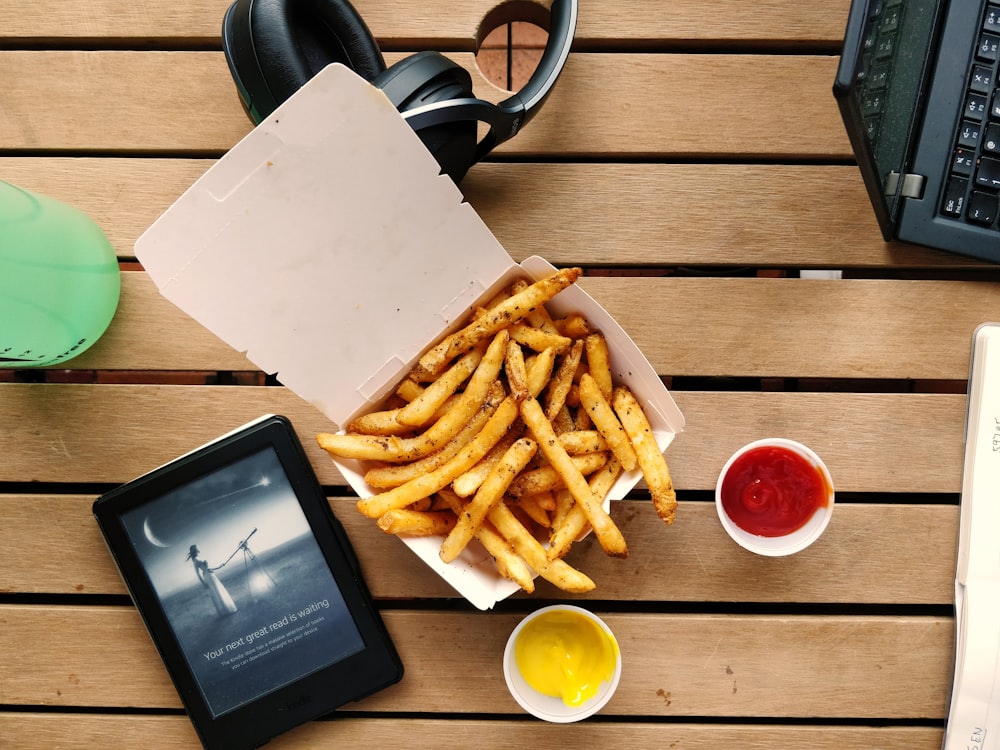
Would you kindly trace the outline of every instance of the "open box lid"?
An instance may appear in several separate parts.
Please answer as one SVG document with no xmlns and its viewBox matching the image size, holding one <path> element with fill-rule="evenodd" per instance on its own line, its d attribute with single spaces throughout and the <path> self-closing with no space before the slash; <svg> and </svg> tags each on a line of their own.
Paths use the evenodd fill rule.
<svg viewBox="0 0 1000 750">
<path fill-rule="evenodd" d="M 380 401 L 404 367 L 414 362 L 423 348 L 510 268 L 513 261 L 482 221 L 382 92 L 340 64 L 325 68 L 210 168 L 135 242 L 136 255 L 163 295 L 270 374 L 322 411 L 339 426 Z"/>
</svg>

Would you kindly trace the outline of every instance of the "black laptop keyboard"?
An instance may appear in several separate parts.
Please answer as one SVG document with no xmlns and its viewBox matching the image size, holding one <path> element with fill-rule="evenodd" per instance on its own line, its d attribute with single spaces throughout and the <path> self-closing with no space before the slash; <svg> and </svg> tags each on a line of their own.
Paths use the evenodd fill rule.
<svg viewBox="0 0 1000 750">
<path fill-rule="evenodd" d="M 979 42 L 968 73 L 963 114 L 957 131 L 949 178 L 946 184 L 940 212 L 947 217 L 1000 231 L 1000 123 L 1000 87 L 997 80 L 1000 73 L 1000 4 L 989 3 L 985 7 L 980 27 Z"/>
</svg>

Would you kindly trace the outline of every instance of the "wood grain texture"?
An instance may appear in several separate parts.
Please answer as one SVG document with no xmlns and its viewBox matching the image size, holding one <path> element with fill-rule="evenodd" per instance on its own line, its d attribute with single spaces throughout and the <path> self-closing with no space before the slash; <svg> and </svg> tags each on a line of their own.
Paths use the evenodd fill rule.
<svg viewBox="0 0 1000 750">
<path fill-rule="evenodd" d="M 643 0 L 616 0 L 613 12 L 602 12 L 600 7 L 581 3 L 576 41 L 581 45 L 608 43 L 627 46 L 639 42 L 749 42 L 776 41 L 783 44 L 838 43 L 843 34 L 849 2 L 840 0 L 821 6 L 784 0 L 759 0 L 751 5 L 737 0 L 720 0 L 710 5 L 696 0 L 678 0 L 668 3 L 650 3 Z M 31 14 L 22 12 L 23 6 L 15 0 L 1 0 L 0 13 L 6 20 L 4 34 L 8 38 L 48 42 L 81 39 L 110 42 L 121 40 L 160 40 L 167 43 L 218 43 L 223 15 L 232 0 L 157 0 L 139 4 L 125 0 L 95 0 L 88 4 L 88 13 L 77 13 L 73 5 L 55 0 L 34 1 Z M 489 12 L 500 4 L 497 0 L 431 0 L 410 11 L 376 0 L 356 0 L 352 3 L 381 44 L 393 47 L 415 43 L 472 49 L 478 27 Z"/>
<path fill-rule="evenodd" d="M 613 258 L 616 264 L 643 267 L 686 265 L 830 268 L 987 267 L 971 259 L 903 243 L 886 243 L 882 238 L 855 166 L 691 164 L 511 163 L 486 162 L 475 166 L 461 185 L 464 194 L 502 244 L 518 259 L 540 252 L 555 265 L 603 265 Z M 0 172 L 10 182 L 74 204 L 92 216 L 109 237 L 120 258 L 133 258 L 135 239 L 194 182 L 215 163 L 215 159 L 43 157 L 0 157 Z M 767 211 L 768 221 L 760 221 L 761 211 Z"/>
<path fill-rule="evenodd" d="M 666 724 L 645 724 L 612 721 L 562 725 L 512 719 L 437 719 L 430 717 L 407 719 L 386 719 L 375 716 L 312 722 L 273 740 L 267 747 L 277 750 L 313 750 L 318 747 L 359 748 L 391 748 L 405 735 L 407 747 L 417 750 L 437 750 L 462 742 L 474 743 L 479 750 L 508 750 L 512 747 L 555 747 L 559 745 L 605 747 L 675 747 L 687 750 L 717 750 L 720 746 L 744 750 L 771 750 L 777 747 L 807 747 L 813 750 L 842 750 L 846 748 L 878 748 L 882 750 L 939 750 L 944 732 L 933 727 L 854 727 L 670 722 Z M 187 717 L 66 714 L 54 713 L 43 716 L 0 712 L 0 726 L 14 747 L 38 746 L 66 750 L 92 750 L 95 746 L 111 750 L 132 750 L 137 747 L 201 748 Z"/>
<path fill-rule="evenodd" d="M 664 158 L 701 156 L 809 158 L 849 158 L 850 150 L 830 90 L 836 66 L 835 58 L 816 56 L 652 54 L 617 55 L 573 54 L 543 110 L 519 136 L 503 145 L 497 153 L 524 156 Z M 0 76 L 22 84 L 4 92 L 0 112 L 0 150 L 58 151 L 221 154 L 250 130 L 222 52 L 58 51 L 0 50 Z M 482 98 L 498 101 L 506 94 L 484 81 L 470 53 L 450 55 L 473 73 Z M 38 98 L 60 101 L 61 115 L 53 118 L 36 106 Z M 388 55 L 390 64 L 400 55 Z"/>
<path fill-rule="evenodd" d="M 31 430 L 0 432 L 0 482 L 70 482 L 114 483 L 127 481 L 267 412 L 290 417 L 323 484 L 344 484 L 328 456 L 317 447 L 314 435 L 334 427 L 320 412 L 284 388 L 273 387 L 28 384 L 0 384 L 0 410 L 11 423 L 31 425 Z M 778 435 L 805 442 L 822 456 L 829 467 L 838 492 L 957 493 L 961 488 L 964 397 L 944 394 L 872 394 L 733 392 L 681 392 L 674 394 L 688 425 L 667 450 L 675 485 L 682 490 L 714 488 L 719 470 L 735 449 L 754 439 Z"/>
<path fill-rule="evenodd" d="M 954 644 L 952 619 L 931 617 L 675 615 L 606 613 L 598 611 L 618 638 L 627 680 L 623 680 L 603 715 L 668 717 L 707 716 L 843 718 L 938 718 L 945 715 L 950 688 L 949 670 Z M 178 698 L 134 609 L 123 607 L 79 607 L 0 605 L 0 624 L 7 664 L 0 676 L 0 695 L 4 704 L 62 706 L 179 707 Z M 396 685 L 354 705 L 357 710 L 430 713 L 462 711 L 509 714 L 522 713 L 503 685 L 500 654 L 519 616 L 389 610 L 382 613 L 404 664 L 420 664 L 420 669 Z M 452 687 L 462 684 L 461 705 Z M 451 658 L 440 658 L 444 647 Z M 46 643 L 42 652 L 33 644 Z"/>
<path fill-rule="evenodd" d="M 1000 286 L 969 281 L 833 280 L 812 279 L 640 277 L 586 277 L 578 283 L 619 322 L 661 376 L 673 376 L 964 380 L 967 376 L 972 333 L 981 322 L 993 319 L 1000 304 Z M 124 272 L 121 306 L 105 335 L 90 350 L 65 364 L 67 369 L 142 370 L 257 370 L 255 366 L 161 296 L 144 272 Z M 946 317 L 927 314 L 932 309 L 949 310 Z"/>
<path fill-rule="evenodd" d="M 567 559 L 594 579 L 598 588 L 588 595 L 568 596 L 538 578 L 536 595 L 515 597 L 540 602 L 559 599 L 634 602 L 809 602 L 831 604 L 949 604 L 953 603 L 958 514 L 956 506 L 857 504 L 839 504 L 829 530 L 809 550 L 791 558 L 779 560 L 751 555 L 730 541 L 720 526 L 713 503 L 681 502 L 677 520 L 670 528 L 661 524 L 649 502 L 628 500 L 612 505 L 612 516 L 628 541 L 630 556 L 626 561 L 606 557 L 590 537 L 576 545 Z M 94 496 L 0 495 L 0 593 L 61 594 L 123 594 L 127 593 L 104 546 L 90 510 Z M 356 511 L 354 497 L 333 497 L 330 503 L 352 540 L 371 591 L 380 600 L 449 598 L 455 593 L 424 565 L 397 539 L 378 530 L 374 523 Z"/>
</svg>

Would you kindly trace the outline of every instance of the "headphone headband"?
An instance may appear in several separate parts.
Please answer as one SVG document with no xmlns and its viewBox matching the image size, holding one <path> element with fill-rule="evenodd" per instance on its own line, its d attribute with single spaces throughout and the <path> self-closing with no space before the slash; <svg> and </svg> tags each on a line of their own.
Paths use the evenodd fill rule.
<svg viewBox="0 0 1000 750">
<path fill-rule="evenodd" d="M 538 66 L 523 88 L 512 96 L 498 105 L 501 110 L 520 108 L 524 113 L 523 124 L 533 118 L 549 95 L 563 69 L 569 54 L 575 34 L 578 12 L 578 0 L 553 0 L 550 12 L 548 39 Z"/>
</svg>

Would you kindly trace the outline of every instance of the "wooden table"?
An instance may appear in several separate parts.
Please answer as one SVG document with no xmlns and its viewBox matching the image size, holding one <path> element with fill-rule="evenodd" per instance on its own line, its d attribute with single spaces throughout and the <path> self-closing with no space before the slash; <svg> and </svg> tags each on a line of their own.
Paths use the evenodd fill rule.
<svg viewBox="0 0 1000 750">
<path fill-rule="evenodd" d="M 583 265 L 583 286 L 615 315 L 664 377 L 688 422 L 667 453 L 681 498 L 677 522 L 668 529 L 657 520 L 643 488 L 612 511 L 630 543 L 629 560 L 608 560 L 591 541 L 577 546 L 570 559 L 599 583 L 590 597 L 567 597 L 548 585 L 479 613 L 354 509 L 349 489 L 311 437 L 332 426 L 318 411 L 264 375 L 164 299 L 132 257 L 134 239 L 248 129 L 221 51 L 219 28 L 228 0 L 92 0 L 86 3 L 0 0 L 0 178 L 74 203 L 104 227 L 121 257 L 123 293 L 116 319 L 100 343 L 62 369 L 0 372 L 0 744 L 13 748 L 197 747 L 197 739 L 89 516 L 93 497 L 263 413 L 291 417 L 349 534 L 408 671 L 402 684 L 274 741 L 276 748 L 337 747 L 682 747 L 939 748 L 951 690 L 954 643 L 953 592 L 970 337 L 977 324 L 1000 316 L 997 268 L 931 249 L 882 242 L 830 92 L 849 0 L 820 4 L 789 0 L 582 3 L 577 40 L 564 74 L 539 117 L 462 183 L 468 199 L 514 257 L 542 254 L 557 265 Z M 604 617 L 621 640 L 625 677 L 603 713 L 575 726 L 548 725 L 525 715 L 505 690 L 499 661 L 506 637 L 523 614 L 551 601 L 578 600 Z M 717 473 L 734 448 L 765 435 L 805 441 L 827 461 L 839 492 L 835 516 L 823 539 L 787 560 L 755 557 L 728 540 L 711 503 Z M 473 60 L 475 30 L 496 0 L 358 1 L 357 6 L 392 59 L 421 48 L 444 50 L 474 72 L 480 92 L 491 91 Z M 841 269 L 843 278 L 800 278 L 802 269 Z"/>
</svg>

